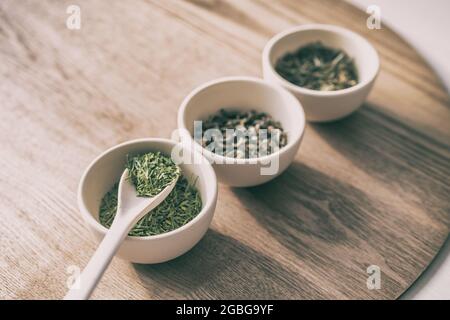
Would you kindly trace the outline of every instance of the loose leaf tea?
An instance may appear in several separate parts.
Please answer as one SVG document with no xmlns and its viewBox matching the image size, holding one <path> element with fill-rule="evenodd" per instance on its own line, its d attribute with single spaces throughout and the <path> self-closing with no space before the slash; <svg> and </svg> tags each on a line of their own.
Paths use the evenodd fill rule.
<svg viewBox="0 0 450 320">
<path fill-rule="evenodd" d="M 146 154 L 131 156 L 127 156 L 127 162 L 126 166 L 129 171 L 129 177 L 134 185 L 138 196 L 145 197 L 152 197 L 158 194 L 176 179 L 180 176 L 180 168 L 174 163 L 170 157 L 165 156 L 159 152 L 151 152 Z"/>
<path fill-rule="evenodd" d="M 240 111 L 232 109 L 221 109 L 218 113 L 211 115 L 202 125 L 202 138 L 200 142 L 202 146 L 211 151 L 228 157 L 237 158 L 253 158 L 270 154 L 278 150 L 287 144 L 287 136 L 282 127 L 281 123 L 273 119 L 268 113 L 253 111 Z"/>
<path fill-rule="evenodd" d="M 186 224 L 197 216 L 202 208 L 202 202 L 199 193 L 193 184 L 190 184 L 185 177 L 180 177 L 177 182 L 174 188 L 164 201 L 154 209 L 139 220 L 129 233 L 130 236 L 150 236 L 165 233 L 176 229 Z M 109 192 L 106 193 L 101 202 L 99 216 L 100 223 L 105 227 L 110 228 L 116 214 L 117 209 L 118 183 L 116 183 Z"/>
<path fill-rule="evenodd" d="M 354 86 L 358 83 L 358 75 L 356 67 L 353 60 L 342 50 L 324 46 L 321 42 L 315 42 L 299 48 L 296 52 L 291 53 L 287 53 L 278 60 L 275 67 L 276 71 L 284 78 L 290 82 L 301 87 L 315 90 L 326 91 L 340 90 Z"/>
</svg>

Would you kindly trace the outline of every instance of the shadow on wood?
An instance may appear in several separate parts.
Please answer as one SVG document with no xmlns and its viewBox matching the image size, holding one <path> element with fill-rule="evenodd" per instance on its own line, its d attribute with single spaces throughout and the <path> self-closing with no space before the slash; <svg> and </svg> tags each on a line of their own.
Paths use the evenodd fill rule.
<svg viewBox="0 0 450 320">
<path fill-rule="evenodd" d="M 309 298 L 321 296 L 305 277 L 283 266 L 276 261 L 229 237 L 210 229 L 206 235 L 191 251 L 176 259 L 166 263 L 155 265 L 133 265 L 152 296 L 168 298 L 209 299 L 289 299 L 302 298 L 304 293 L 308 292 Z"/>
<path fill-rule="evenodd" d="M 384 289 L 397 294 L 403 282 L 412 282 L 418 274 L 408 266 L 412 264 L 425 267 L 433 253 L 425 243 L 429 241 L 444 241 L 450 214 L 448 199 L 449 187 L 445 182 L 450 174 L 448 154 L 446 148 L 372 106 L 366 106 L 358 112 L 342 120 L 331 123 L 310 126 L 336 150 L 352 162 L 357 168 L 378 179 L 405 201 L 415 201 L 407 195 L 415 195 L 420 201 L 414 204 L 419 212 L 412 212 L 369 190 L 362 190 L 348 183 L 334 178 L 302 163 L 296 162 L 283 174 L 271 182 L 261 186 L 245 189 L 233 189 L 236 196 L 249 208 L 251 213 L 278 241 L 304 261 L 309 261 L 312 267 L 318 265 L 331 272 L 323 278 L 344 291 L 357 287 L 358 283 L 343 279 L 332 271 L 338 269 L 347 274 L 355 273 L 375 262 L 382 266 L 384 274 Z M 420 222 L 425 218 L 434 220 L 432 224 L 425 225 Z M 434 228 L 435 232 L 430 234 L 425 228 Z M 340 280 L 347 281 L 346 285 L 339 285 Z M 352 248 L 353 254 L 343 248 Z M 427 210 L 433 202 L 433 210 Z"/>
<path fill-rule="evenodd" d="M 435 219 L 437 223 L 450 226 L 450 203 L 447 198 L 450 193 L 450 150 L 448 146 L 433 139 L 407 124 L 384 113 L 375 105 L 366 105 L 361 109 L 349 117 L 339 121 L 327 124 L 315 124 L 311 127 L 336 150 L 352 162 L 357 167 L 386 185 L 391 189 L 398 191 L 398 197 L 412 199 L 409 201 L 417 201 L 413 204 L 422 209 L 430 218 Z"/>
</svg>

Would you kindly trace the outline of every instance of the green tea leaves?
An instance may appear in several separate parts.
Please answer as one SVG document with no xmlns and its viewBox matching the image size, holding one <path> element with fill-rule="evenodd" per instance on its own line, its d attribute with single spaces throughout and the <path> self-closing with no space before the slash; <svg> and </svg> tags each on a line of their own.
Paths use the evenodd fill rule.
<svg viewBox="0 0 450 320">
<path fill-rule="evenodd" d="M 152 197 L 158 194 L 176 179 L 180 176 L 180 168 L 173 162 L 171 158 L 165 156 L 159 152 L 151 152 L 146 154 L 131 156 L 127 156 L 127 162 L 126 166 L 129 171 L 129 177 L 134 185 L 138 196 L 145 197 Z"/>
<path fill-rule="evenodd" d="M 163 202 L 150 212 L 140 219 L 129 233 L 130 236 L 150 236 L 165 233 L 176 229 L 186 224 L 196 217 L 202 208 L 202 202 L 199 193 L 194 185 L 190 184 L 185 177 L 180 177 L 172 191 Z M 117 182 L 110 191 L 106 193 L 101 202 L 99 217 L 100 223 L 105 227 L 110 228 L 116 214 L 117 208 L 118 184 Z"/>
<path fill-rule="evenodd" d="M 315 42 L 299 48 L 296 52 L 287 53 L 278 60 L 275 67 L 276 71 L 284 78 L 295 85 L 309 89 L 324 91 L 330 91 L 339 90 L 351 87 L 358 83 L 358 75 L 356 67 L 352 59 L 342 50 L 324 46 L 321 42 Z"/>
<path fill-rule="evenodd" d="M 220 111 L 212 115 L 202 123 L 202 140 L 200 142 L 205 149 L 227 157 L 236 158 L 254 158 L 267 155 L 277 151 L 287 144 L 287 136 L 282 127 L 281 123 L 275 120 L 269 115 L 263 112 L 251 111 L 240 111 L 232 109 L 221 109 Z"/>
<path fill-rule="evenodd" d="M 129 233 L 130 236 L 148 236 L 155 235 L 171 231 L 184 225 L 196 217 L 202 208 L 202 202 L 199 193 L 195 187 L 189 183 L 187 179 L 181 176 L 181 169 L 168 157 L 159 152 L 152 152 L 138 155 L 127 156 L 127 160 L 126 167 L 129 171 L 129 178 L 135 186 L 136 190 L 138 196 L 152 197 L 158 194 L 176 179 L 177 179 L 176 185 L 166 199 L 154 209 L 139 220 Z M 117 211 L 118 195 L 118 181 L 104 196 L 101 201 L 99 213 L 99 220 L 102 225 L 109 228 L 114 220 Z"/>
</svg>

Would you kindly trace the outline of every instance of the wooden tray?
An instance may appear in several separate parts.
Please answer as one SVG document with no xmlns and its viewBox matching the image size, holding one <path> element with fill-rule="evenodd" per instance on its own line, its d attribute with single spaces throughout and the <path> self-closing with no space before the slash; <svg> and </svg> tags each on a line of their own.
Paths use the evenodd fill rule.
<svg viewBox="0 0 450 320">
<path fill-rule="evenodd" d="M 171 262 L 159 265 L 134 265 L 116 258 L 94 293 L 95 298 L 396 298 L 411 285 L 433 258 L 449 233 L 450 120 L 449 99 L 434 73 L 409 45 L 385 26 L 380 30 L 366 29 L 366 14 L 343 2 L 323 1 L 77 1 L 83 10 L 81 30 L 68 30 L 65 26 L 67 2 L 5 0 L 0 2 L 0 46 L 1 148 L 0 201 L 1 223 L 0 298 L 62 298 L 66 292 L 67 268 L 71 265 L 85 266 L 97 245 L 79 216 L 76 201 L 76 190 L 81 173 L 92 159 L 105 149 L 125 140 L 142 137 L 168 137 L 176 127 L 177 108 L 184 96 L 202 82 L 226 75 L 261 75 L 260 56 L 265 42 L 274 34 L 292 25 L 308 23 L 330 23 L 350 28 L 367 37 L 381 54 L 382 70 L 367 104 L 358 112 L 342 121 L 324 125 L 309 125 L 296 161 L 281 177 L 263 186 L 249 189 L 234 189 L 221 185 L 216 213 L 211 229 L 200 243 L 189 253 Z M 368 290 L 366 268 L 377 264 L 381 269 L 381 290 Z"/>
</svg>

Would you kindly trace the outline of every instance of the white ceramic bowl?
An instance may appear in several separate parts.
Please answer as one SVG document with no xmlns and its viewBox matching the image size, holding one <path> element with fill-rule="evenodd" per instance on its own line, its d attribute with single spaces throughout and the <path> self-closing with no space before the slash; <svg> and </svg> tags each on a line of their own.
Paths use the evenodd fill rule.
<svg viewBox="0 0 450 320">
<path fill-rule="evenodd" d="M 212 81 L 202 85 L 191 92 L 184 100 L 179 108 L 178 119 L 180 134 L 185 143 L 198 150 L 211 161 L 220 181 L 230 186 L 245 187 L 262 184 L 274 178 L 284 171 L 293 160 L 298 150 L 305 128 L 305 118 L 302 106 L 295 97 L 282 87 L 271 84 L 261 79 L 249 77 L 227 77 Z M 222 156 L 205 149 L 193 139 L 194 121 L 207 119 L 207 117 L 219 111 L 222 108 L 233 108 L 245 111 L 250 110 L 263 111 L 272 116 L 274 120 L 280 121 L 287 134 L 288 144 L 278 151 L 269 155 L 252 159 L 236 159 Z"/>
<path fill-rule="evenodd" d="M 371 44 L 363 37 L 345 28 L 329 25 L 314 24 L 295 27 L 282 32 L 274 36 L 266 45 L 263 52 L 262 61 L 264 78 L 268 81 L 280 85 L 288 90 L 298 98 L 305 110 L 307 120 L 315 122 L 332 121 L 347 116 L 361 106 L 372 88 L 380 67 L 378 54 Z M 352 87 L 334 91 L 321 91 L 304 88 L 291 83 L 278 74 L 274 68 L 278 59 L 288 52 L 294 52 L 300 47 L 315 41 L 321 41 L 324 45 L 344 50 L 354 61 L 358 71 L 359 83 Z"/>
<path fill-rule="evenodd" d="M 121 246 L 117 254 L 121 258 L 137 263 L 143 263 L 147 264 L 164 262 L 177 257 L 191 249 L 203 236 L 207 230 L 212 220 L 216 204 L 217 194 L 217 181 L 214 171 L 209 163 L 205 160 L 200 164 L 180 164 L 183 174 L 188 180 L 197 178 L 196 187 L 200 193 L 202 201 L 202 210 L 194 219 L 185 225 L 170 232 L 154 236 L 140 237 L 127 236 Z M 148 139 L 130 140 L 106 151 L 94 160 L 86 170 L 81 179 L 78 191 L 78 203 L 81 214 L 95 235 L 100 241 L 108 230 L 98 222 L 100 202 L 105 193 L 119 180 L 124 168 L 127 154 L 155 151 L 160 151 L 170 157 L 172 148 L 176 145 L 175 141 L 164 139 Z M 190 153 L 188 149 L 182 151 Z"/>
</svg>

